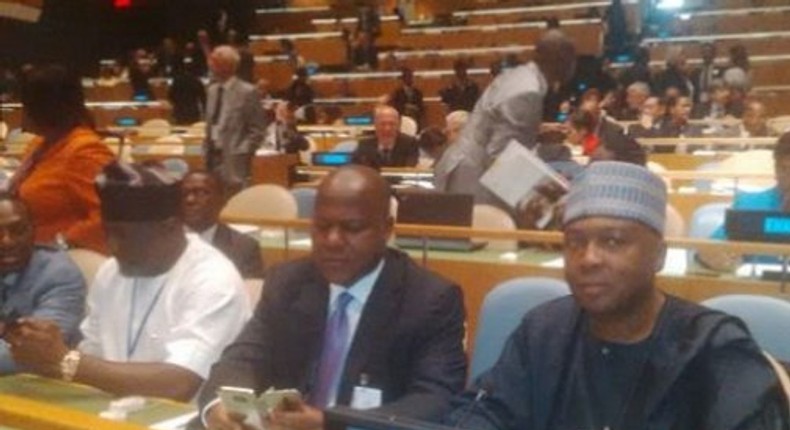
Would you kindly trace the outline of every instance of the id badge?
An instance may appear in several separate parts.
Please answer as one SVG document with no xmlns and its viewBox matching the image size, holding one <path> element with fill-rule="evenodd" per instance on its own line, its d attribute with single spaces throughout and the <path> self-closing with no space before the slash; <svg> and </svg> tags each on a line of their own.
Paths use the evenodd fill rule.
<svg viewBox="0 0 790 430">
<path fill-rule="evenodd" d="M 355 386 L 353 390 L 351 405 L 351 408 L 361 410 L 376 408 L 381 406 L 382 402 L 382 391 L 379 389 L 366 386 Z"/>
</svg>

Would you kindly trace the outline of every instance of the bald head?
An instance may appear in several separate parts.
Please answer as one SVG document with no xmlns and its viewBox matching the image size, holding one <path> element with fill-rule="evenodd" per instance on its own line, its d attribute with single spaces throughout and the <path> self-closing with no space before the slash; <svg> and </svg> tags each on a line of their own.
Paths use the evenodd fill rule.
<svg viewBox="0 0 790 430">
<path fill-rule="evenodd" d="M 362 166 L 348 166 L 330 173 L 321 183 L 318 190 L 311 234 L 313 244 L 312 257 L 318 269 L 328 282 L 348 287 L 375 268 L 383 258 L 392 229 L 392 220 L 389 214 L 390 189 L 388 184 L 375 170 Z"/>
<path fill-rule="evenodd" d="M 391 106 L 386 105 L 376 106 L 374 113 L 374 124 L 375 132 L 379 147 L 391 149 L 394 144 L 399 132 L 400 126 L 400 116 L 397 110 Z"/>
<path fill-rule="evenodd" d="M 569 81 L 572 77 L 575 69 L 576 57 L 576 53 L 575 48 L 571 40 L 558 30 L 548 30 L 538 42 L 535 47 L 535 62 L 538 66 L 546 79 L 550 83 L 560 82 L 561 83 Z"/>
<path fill-rule="evenodd" d="M 359 165 L 353 165 L 338 169 L 330 173 L 319 185 L 317 197 L 317 205 L 323 199 L 341 199 L 351 201 L 361 201 L 374 207 L 374 214 L 385 218 L 389 216 L 390 186 L 384 178 L 374 169 Z"/>
</svg>

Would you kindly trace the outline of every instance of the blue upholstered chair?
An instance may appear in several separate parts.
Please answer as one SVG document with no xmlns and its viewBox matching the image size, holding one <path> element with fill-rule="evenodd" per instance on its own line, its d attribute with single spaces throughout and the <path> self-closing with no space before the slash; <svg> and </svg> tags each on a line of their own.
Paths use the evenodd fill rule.
<svg viewBox="0 0 790 430">
<path fill-rule="evenodd" d="M 477 329 L 469 374 L 469 381 L 473 381 L 481 374 L 493 366 L 499 357 L 507 339 L 519 324 L 526 313 L 533 308 L 543 303 L 570 294 L 569 288 L 565 282 L 558 279 L 542 277 L 524 277 L 510 280 L 500 284 L 487 294 L 482 305 L 477 325 Z"/>
<path fill-rule="evenodd" d="M 296 200 L 299 218 L 312 218 L 313 215 L 317 191 L 315 188 L 295 188 L 290 190 Z"/>
<path fill-rule="evenodd" d="M 698 207 L 693 213 L 691 219 L 690 226 L 688 230 L 688 236 L 695 238 L 708 238 L 720 226 L 724 224 L 726 210 L 730 207 L 728 203 L 710 203 Z"/>
<path fill-rule="evenodd" d="M 725 295 L 706 300 L 701 303 L 705 306 L 719 310 L 742 319 L 761 348 L 779 360 L 790 362 L 790 341 L 788 341 L 788 333 L 790 333 L 790 302 L 778 298 L 754 295 Z"/>
</svg>

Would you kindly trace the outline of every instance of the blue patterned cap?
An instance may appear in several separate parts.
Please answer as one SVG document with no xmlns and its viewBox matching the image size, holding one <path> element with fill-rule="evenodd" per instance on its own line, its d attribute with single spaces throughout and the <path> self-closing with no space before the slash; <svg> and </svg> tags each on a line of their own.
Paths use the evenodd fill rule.
<svg viewBox="0 0 790 430">
<path fill-rule="evenodd" d="M 667 193 L 665 183 L 661 178 L 644 167 L 629 163 L 613 161 L 599 161 L 589 165 L 582 174 L 577 177 L 571 185 L 566 204 L 563 220 L 564 226 L 581 218 L 597 216 L 613 217 L 638 221 L 663 235 L 666 215 Z"/>
</svg>

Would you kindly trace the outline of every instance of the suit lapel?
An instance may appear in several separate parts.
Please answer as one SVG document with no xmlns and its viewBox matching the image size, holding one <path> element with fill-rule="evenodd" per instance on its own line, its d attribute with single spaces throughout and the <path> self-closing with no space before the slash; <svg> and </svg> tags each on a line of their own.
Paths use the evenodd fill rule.
<svg viewBox="0 0 790 430">
<path fill-rule="evenodd" d="M 345 368 L 338 393 L 337 404 L 349 404 L 353 387 L 359 383 L 359 377 L 377 354 L 387 356 L 387 351 L 376 351 L 374 345 L 390 345 L 385 339 L 394 335 L 393 316 L 397 313 L 400 306 L 403 289 L 401 280 L 398 274 L 404 273 L 400 266 L 404 263 L 392 252 L 388 251 L 385 258 L 385 264 L 364 307 L 354 338 L 346 357 Z"/>
<path fill-rule="evenodd" d="M 305 282 L 306 286 L 292 304 L 293 320 L 299 324 L 283 322 L 289 327 L 287 342 L 290 346 L 291 355 L 281 363 L 288 369 L 300 369 L 297 377 L 302 380 L 301 389 L 302 393 L 309 393 L 312 385 L 323 345 L 323 337 L 326 324 L 329 298 L 329 285 L 318 273 L 314 265 Z"/>
<path fill-rule="evenodd" d="M 216 248 L 223 250 L 230 244 L 230 233 L 227 227 L 223 224 L 218 224 L 213 238 L 212 243 Z"/>
</svg>

